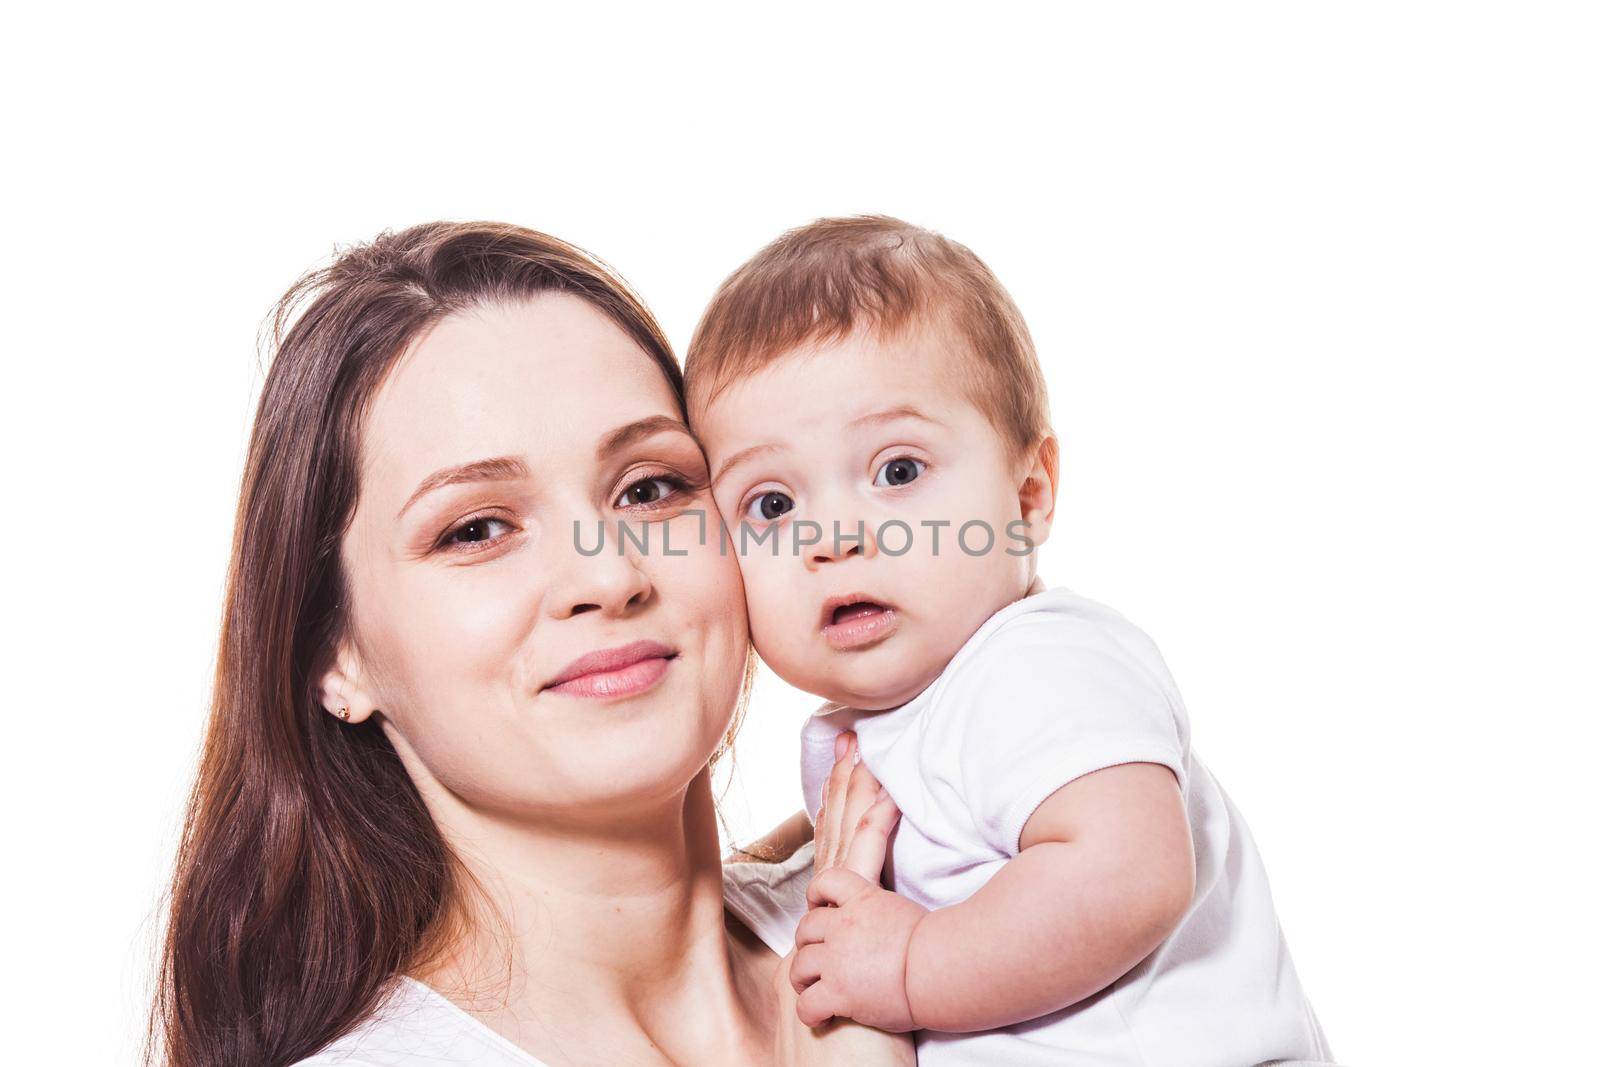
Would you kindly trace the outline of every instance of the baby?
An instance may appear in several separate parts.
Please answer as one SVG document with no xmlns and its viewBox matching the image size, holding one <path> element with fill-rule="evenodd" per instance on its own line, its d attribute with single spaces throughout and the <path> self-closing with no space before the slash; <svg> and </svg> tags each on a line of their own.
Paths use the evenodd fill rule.
<svg viewBox="0 0 1600 1067">
<path fill-rule="evenodd" d="M 1329 1058 L 1289 957 L 1256 849 L 1238 813 L 1191 749 L 1186 712 L 1157 649 L 1143 633 L 1106 606 L 1036 582 L 1034 548 L 1048 537 L 1058 491 L 1058 455 L 1040 369 L 1023 318 L 989 269 L 963 245 L 889 217 L 825 219 L 779 237 L 723 283 L 697 330 L 686 363 L 691 419 L 709 457 L 713 495 L 739 553 L 756 650 L 783 679 L 828 701 L 803 727 L 803 787 L 813 819 L 840 733 L 853 732 L 861 759 L 902 811 L 884 876 L 894 893 L 836 866 L 815 878 L 790 969 L 808 1025 L 838 1016 L 916 1035 L 921 1064 L 1132 1064 L 1236 1067 L 1276 1060 Z"/>
</svg>

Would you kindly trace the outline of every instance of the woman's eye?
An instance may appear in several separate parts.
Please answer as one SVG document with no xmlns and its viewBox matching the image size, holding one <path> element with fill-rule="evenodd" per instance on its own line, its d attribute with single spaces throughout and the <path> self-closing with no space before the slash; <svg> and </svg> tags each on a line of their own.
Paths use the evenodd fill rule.
<svg viewBox="0 0 1600 1067">
<path fill-rule="evenodd" d="M 509 528 L 510 524 L 504 520 L 492 517 L 480 517 L 469 521 L 453 529 L 446 537 L 446 543 L 466 544 L 487 542 L 494 539 L 493 528 L 498 527 Z"/>
<path fill-rule="evenodd" d="M 648 507 L 658 504 L 672 496 L 681 488 L 680 484 L 672 479 L 662 476 L 640 479 L 626 488 L 614 503 L 618 507 Z"/>
<path fill-rule="evenodd" d="M 907 457 L 901 457 L 885 463 L 875 474 L 873 485 L 883 487 L 893 487 L 905 485 L 915 480 L 927 467 L 923 462 Z"/>
<path fill-rule="evenodd" d="M 794 500 L 785 493 L 770 490 L 752 499 L 746 509 L 746 518 L 762 521 L 773 521 L 794 509 Z"/>
</svg>

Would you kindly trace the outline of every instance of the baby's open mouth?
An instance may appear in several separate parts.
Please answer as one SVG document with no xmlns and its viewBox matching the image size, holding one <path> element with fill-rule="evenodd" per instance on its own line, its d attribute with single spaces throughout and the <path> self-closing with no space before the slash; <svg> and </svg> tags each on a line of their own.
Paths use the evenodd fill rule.
<svg viewBox="0 0 1600 1067">
<path fill-rule="evenodd" d="M 823 606 L 821 632 L 830 645 L 839 650 L 856 650 L 874 645 L 889 637 L 899 626 L 899 616 L 893 606 L 860 594 L 853 593 L 845 596 L 830 598 Z"/>
<path fill-rule="evenodd" d="M 858 601 L 846 605 L 842 605 L 835 609 L 830 623 L 835 624 L 851 619 L 882 612 L 884 607 L 874 602 L 866 601 Z"/>
</svg>

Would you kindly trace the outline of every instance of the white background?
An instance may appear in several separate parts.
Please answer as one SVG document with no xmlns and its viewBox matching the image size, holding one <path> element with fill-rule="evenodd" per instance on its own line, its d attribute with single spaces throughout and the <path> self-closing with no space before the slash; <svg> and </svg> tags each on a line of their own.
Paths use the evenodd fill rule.
<svg viewBox="0 0 1600 1067">
<path fill-rule="evenodd" d="M 432 218 L 499 218 L 547 230 L 605 256 L 644 293 L 680 349 L 720 277 L 782 229 L 828 213 L 887 212 L 948 232 L 986 258 L 1025 309 L 1046 366 L 1065 454 L 1064 498 L 1044 574 L 1120 609 L 1157 639 L 1187 699 L 1198 749 L 1246 815 L 1265 857 L 1295 961 L 1341 1059 L 1351 1063 L 1593 1061 L 1595 851 L 1597 440 L 1600 35 L 1591 5 L 1453 3 L 1061 5 L 741 5 L 572 11 L 528 5 L 166 7 L 35 5 L 9 15 L 0 70 L 5 97 L 4 374 L 7 866 L 4 1063 L 131 1063 L 147 990 L 155 905 L 200 736 L 243 445 L 260 376 L 254 335 L 273 298 L 336 245 Z M 766 678 L 758 691 L 724 810 L 741 837 L 797 808 L 795 731 L 811 702 Z"/>
</svg>

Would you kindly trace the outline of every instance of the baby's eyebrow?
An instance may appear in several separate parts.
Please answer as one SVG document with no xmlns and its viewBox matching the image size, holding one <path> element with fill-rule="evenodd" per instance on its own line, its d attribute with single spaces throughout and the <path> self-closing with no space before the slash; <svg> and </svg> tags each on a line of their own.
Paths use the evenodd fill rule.
<svg viewBox="0 0 1600 1067">
<path fill-rule="evenodd" d="M 943 425 L 941 421 L 926 414 L 912 405 L 899 405 L 893 407 L 865 414 L 854 419 L 847 425 L 852 429 L 906 418 L 916 419 L 938 425 Z"/>
<path fill-rule="evenodd" d="M 722 463 L 717 471 L 713 476 L 711 483 L 713 487 L 732 469 L 758 456 L 782 451 L 779 446 L 772 444 L 760 444 L 743 449 L 735 453 Z"/>
</svg>

